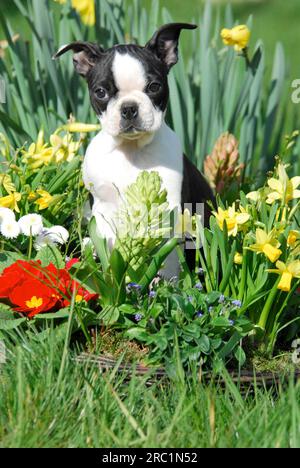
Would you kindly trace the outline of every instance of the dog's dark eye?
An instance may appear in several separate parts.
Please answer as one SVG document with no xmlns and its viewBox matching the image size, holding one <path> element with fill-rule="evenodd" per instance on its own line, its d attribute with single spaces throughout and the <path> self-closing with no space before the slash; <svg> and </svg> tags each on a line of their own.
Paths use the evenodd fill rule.
<svg viewBox="0 0 300 468">
<path fill-rule="evenodd" d="M 161 87 L 160 83 L 154 82 L 153 82 L 149 84 L 147 89 L 148 91 L 148 92 L 152 93 L 156 93 L 160 91 Z"/>
<path fill-rule="evenodd" d="M 101 100 L 102 100 L 108 97 L 108 94 L 106 90 L 105 89 L 101 87 L 102 88 L 98 88 L 95 92 L 96 97 Z"/>
</svg>

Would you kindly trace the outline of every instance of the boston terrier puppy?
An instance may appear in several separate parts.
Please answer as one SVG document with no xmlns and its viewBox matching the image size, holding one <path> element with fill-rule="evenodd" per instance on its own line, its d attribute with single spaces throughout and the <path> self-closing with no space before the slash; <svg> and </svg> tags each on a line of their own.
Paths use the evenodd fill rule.
<svg viewBox="0 0 300 468">
<path fill-rule="evenodd" d="M 89 145 L 83 162 L 83 178 L 85 185 L 93 196 L 92 214 L 95 216 L 100 233 L 113 243 L 115 237 L 114 228 L 114 217 L 126 188 L 135 181 L 140 172 L 145 170 L 158 172 L 167 191 L 170 209 L 188 206 L 194 213 L 197 205 L 213 199 L 213 195 L 209 186 L 202 175 L 183 153 L 182 145 L 178 137 L 165 122 L 165 117 L 169 94 L 168 73 L 178 60 L 178 41 L 182 29 L 195 29 L 195 25 L 180 23 L 173 23 L 162 26 L 145 46 L 133 45 L 118 45 L 105 50 L 97 44 L 85 42 L 74 42 L 60 48 L 53 58 L 57 58 L 69 50 L 74 52 L 73 61 L 75 70 L 86 79 L 89 89 L 91 103 L 100 121 L 102 129 Z M 168 265 L 166 276 L 171 276 L 179 270 L 174 266 Z M 208 210 L 205 210 L 206 219 L 209 215 Z"/>
</svg>

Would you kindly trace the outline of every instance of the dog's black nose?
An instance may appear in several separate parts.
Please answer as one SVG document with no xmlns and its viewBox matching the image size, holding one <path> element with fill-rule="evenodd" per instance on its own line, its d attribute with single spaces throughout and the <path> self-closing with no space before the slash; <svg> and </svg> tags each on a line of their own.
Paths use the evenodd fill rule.
<svg viewBox="0 0 300 468">
<path fill-rule="evenodd" d="M 124 103 L 121 108 L 121 115 L 124 120 L 131 121 L 137 118 L 138 114 L 138 108 L 137 104 L 133 103 Z"/>
</svg>

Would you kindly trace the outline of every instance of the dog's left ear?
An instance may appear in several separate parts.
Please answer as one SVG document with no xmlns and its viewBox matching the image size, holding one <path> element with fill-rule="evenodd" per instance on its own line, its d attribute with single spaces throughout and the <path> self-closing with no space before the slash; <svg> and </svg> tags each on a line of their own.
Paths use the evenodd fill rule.
<svg viewBox="0 0 300 468">
<path fill-rule="evenodd" d="M 163 26 L 156 32 L 150 40 L 145 46 L 145 47 L 153 52 L 158 58 L 164 62 L 167 67 L 168 72 L 172 66 L 177 63 L 178 59 L 178 44 L 180 33 L 182 29 L 194 29 L 198 27 L 192 24 L 184 23 L 171 23 Z"/>
</svg>

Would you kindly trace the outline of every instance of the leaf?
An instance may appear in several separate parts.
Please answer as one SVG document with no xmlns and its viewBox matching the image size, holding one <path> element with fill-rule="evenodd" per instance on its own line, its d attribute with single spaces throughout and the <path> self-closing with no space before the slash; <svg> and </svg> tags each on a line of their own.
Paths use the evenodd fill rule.
<svg viewBox="0 0 300 468">
<path fill-rule="evenodd" d="M 241 340 L 241 336 L 239 332 L 235 332 L 231 337 L 229 340 L 222 348 L 219 352 L 218 354 L 221 359 L 223 359 L 231 353 L 236 346 L 240 341 Z"/>
<path fill-rule="evenodd" d="M 70 314 L 70 312 L 69 308 L 63 308 L 58 311 L 54 313 L 50 313 L 39 314 L 35 316 L 35 319 L 38 320 L 50 320 L 57 319 L 68 318 Z"/>
<path fill-rule="evenodd" d="M 99 258 L 104 272 L 108 270 L 109 264 L 109 252 L 106 239 L 102 238 L 99 233 L 97 229 L 97 223 L 95 217 L 93 217 L 90 222 L 89 227 L 89 234 L 92 241 L 96 250 L 97 254 Z"/>
<path fill-rule="evenodd" d="M 204 354 L 208 354 L 210 350 L 210 341 L 207 335 L 202 335 L 200 339 L 198 340 L 197 341 L 199 348 Z"/>
<path fill-rule="evenodd" d="M 147 332 L 142 328 L 137 327 L 133 327 L 126 331 L 125 336 L 131 340 L 134 339 L 144 342 L 145 342 L 149 340 L 149 336 Z"/>
<path fill-rule="evenodd" d="M 9 306 L 5 304 L 0 303 L 0 319 L 9 320 L 14 320 L 15 318 L 13 314 L 15 314 L 14 313 L 13 309 Z"/>
<path fill-rule="evenodd" d="M 5 331 L 15 329 L 20 326 L 20 325 L 26 321 L 26 318 L 22 318 L 18 319 L 13 319 L 15 320 L 7 319 L 0 319 L 0 330 Z"/>
<path fill-rule="evenodd" d="M 235 350 L 234 355 L 238 362 L 240 366 L 243 366 L 246 360 L 246 355 L 244 351 L 241 346 L 237 346 L 239 347 Z"/>
<path fill-rule="evenodd" d="M 51 263 L 53 263 L 56 268 L 61 269 L 65 268 L 65 262 L 58 248 L 57 248 L 53 246 L 46 246 L 40 249 L 35 258 L 35 260 L 40 260 L 41 262 L 42 267 L 46 267 L 47 266 Z"/>
<path fill-rule="evenodd" d="M 4 269 L 8 267 L 14 263 L 18 260 L 23 258 L 20 254 L 13 252 L 8 251 L 0 253 L 0 273 L 2 273 Z"/>
<path fill-rule="evenodd" d="M 117 322 L 120 314 L 119 308 L 114 306 L 107 306 L 103 308 L 103 309 L 99 314 L 99 318 L 101 322 L 105 325 L 111 325 Z"/>
</svg>

